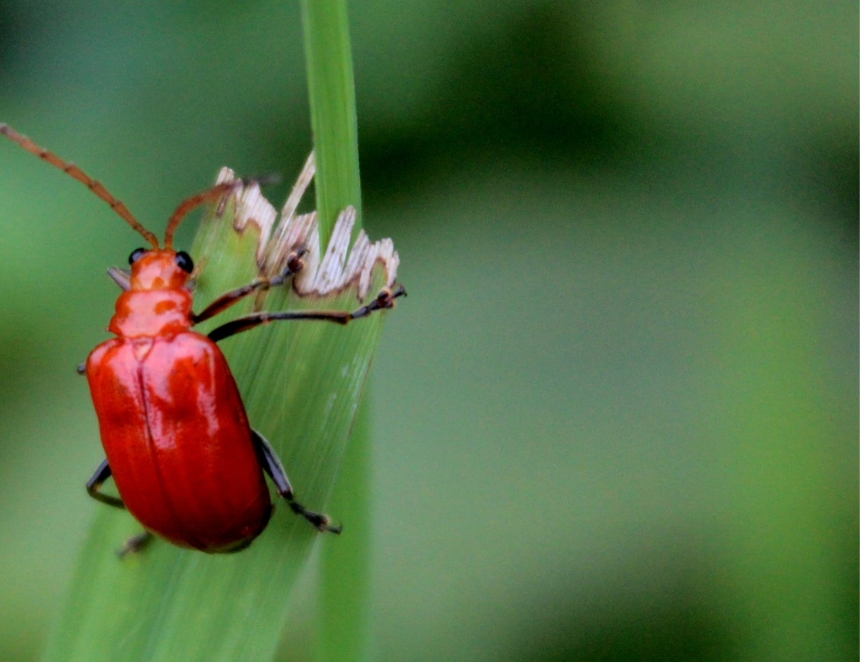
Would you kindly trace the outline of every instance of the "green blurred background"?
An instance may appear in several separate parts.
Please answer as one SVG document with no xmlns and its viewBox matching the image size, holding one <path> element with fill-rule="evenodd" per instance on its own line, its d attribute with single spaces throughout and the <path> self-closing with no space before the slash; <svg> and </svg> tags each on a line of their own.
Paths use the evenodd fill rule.
<svg viewBox="0 0 860 662">
<path fill-rule="evenodd" d="M 389 318 L 373 372 L 373 658 L 387 660 L 856 660 L 858 644 L 858 15 L 856 2 L 501 1 L 376 0 L 350 3 L 366 226 L 373 237 L 393 236 L 410 296 Z M 298 5 L 291 2 L 143 2 L 3 0 L 0 4 L 0 118 L 99 178 L 157 233 L 180 198 L 209 184 L 222 164 L 247 174 L 284 173 L 270 197 L 280 202 L 311 144 Z M 102 456 L 86 387 L 73 369 L 104 336 L 116 292 L 103 270 L 124 260 L 141 240 L 79 185 L 4 141 L 0 153 L 0 660 L 27 660 L 36 656 L 63 596 L 94 505 L 81 486 Z"/>
</svg>

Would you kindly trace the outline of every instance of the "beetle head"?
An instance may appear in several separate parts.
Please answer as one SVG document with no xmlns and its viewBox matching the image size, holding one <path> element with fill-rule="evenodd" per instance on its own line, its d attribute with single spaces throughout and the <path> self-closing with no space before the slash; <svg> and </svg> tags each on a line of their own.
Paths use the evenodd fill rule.
<svg viewBox="0 0 860 662">
<path fill-rule="evenodd" d="M 177 252 L 171 249 L 137 249 L 130 255 L 131 275 L 130 283 L 132 290 L 178 289 L 185 286 L 193 270 L 193 263 L 189 255 L 183 251 Z"/>
</svg>

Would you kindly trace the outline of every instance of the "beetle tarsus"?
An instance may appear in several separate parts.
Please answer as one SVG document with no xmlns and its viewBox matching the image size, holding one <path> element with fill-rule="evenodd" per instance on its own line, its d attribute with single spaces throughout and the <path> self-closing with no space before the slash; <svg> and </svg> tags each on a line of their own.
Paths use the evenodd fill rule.
<svg viewBox="0 0 860 662">
<path fill-rule="evenodd" d="M 302 247 L 291 253 L 287 258 L 285 267 L 279 275 L 273 278 L 268 280 L 267 288 L 281 285 L 304 268 L 305 264 L 301 258 L 309 251 L 306 248 Z"/>
<path fill-rule="evenodd" d="M 315 527 L 318 531 L 339 534 L 342 530 L 342 525 L 332 526 L 330 516 L 308 510 L 301 504 L 294 500 L 294 493 L 285 470 L 278 457 L 276 452 L 269 442 L 257 431 L 252 429 L 252 439 L 260 465 L 273 481 L 280 496 L 286 501 L 293 512 L 303 517 Z"/>
<path fill-rule="evenodd" d="M 293 512 L 303 517 L 316 528 L 319 532 L 327 532 L 339 535 L 342 531 L 342 525 L 332 526 L 330 517 L 324 514 L 307 510 L 304 506 L 293 500 L 288 500 L 289 505 Z"/>
<path fill-rule="evenodd" d="M 122 546 L 115 551 L 118 558 L 122 559 L 131 554 L 137 554 L 150 544 L 154 537 L 148 530 L 141 533 L 130 537 L 124 542 Z"/>
<path fill-rule="evenodd" d="M 264 175 L 256 176 L 248 176 L 239 178 L 239 180 L 243 186 L 249 186 L 255 184 L 261 188 L 273 185 L 279 183 L 282 178 L 281 173 L 273 172 Z"/>
<path fill-rule="evenodd" d="M 383 288 L 374 300 L 358 309 L 350 314 L 350 319 L 357 319 L 365 316 L 375 311 L 393 308 L 395 304 L 395 299 L 402 296 L 406 297 L 406 290 L 402 285 L 398 285 L 394 290 Z"/>
<path fill-rule="evenodd" d="M 304 263 L 301 258 L 308 253 L 308 249 L 305 247 L 301 247 L 287 257 L 287 269 L 291 271 L 293 274 L 297 273 L 304 268 Z"/>
</svg>

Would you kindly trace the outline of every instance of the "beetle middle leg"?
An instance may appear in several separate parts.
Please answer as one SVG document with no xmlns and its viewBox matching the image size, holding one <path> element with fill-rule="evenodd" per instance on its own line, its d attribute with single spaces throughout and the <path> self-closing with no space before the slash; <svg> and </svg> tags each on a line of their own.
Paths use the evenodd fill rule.
<svg viewBox="0 0 860 662">
<path fill-rule="evenodd" d="M 352 321 L 366 316 L 376 311 L 393 308 L 396 298 L 407 295 L 402 285 L 393 290 L 384 289 L 369 303 L 351 312 L 337 311 L 299 311 L 265 312 L 254 313 L 237 318 L 216 328 L 208 334 L 209 338 L 215 342 L 250 329 L 276 321 L 303 320 L 312 320 L 327 321 L 345 325 Z"/>
<path fill-rule="evenodd" d="M 332 525 L 329 516 L 309 510 L 295 500 L 293 490 L 286 473 L 275 451 L 266 439 L 257 430 L 251 430 L 252 438 L 260 465 L 273 481 L 280 496 L 286 500 L 293 512 L 303 517 L 321 532 L 341 533 L 342 527 Z"/>
</svg>

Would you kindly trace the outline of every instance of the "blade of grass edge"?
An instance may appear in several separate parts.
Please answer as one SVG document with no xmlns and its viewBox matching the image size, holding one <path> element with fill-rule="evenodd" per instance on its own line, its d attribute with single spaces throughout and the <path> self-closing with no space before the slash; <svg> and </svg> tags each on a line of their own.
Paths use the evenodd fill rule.
<svg viewBox="0 0 860 662">
<path fill-rule="evenodd" d="M 356 209 L 357 221 L 352 234 L 353 241 L 360 228 L 362 216 L 355 95 L 346 0 L 302 0 L 301 4 L 311 119 L 317 168 L 315 184 L 317 209 L 320 220 L 320 241 L 323 249 L 328 243 L 334 223 L 340 211 L 351 205 Z"/>
</svg>

